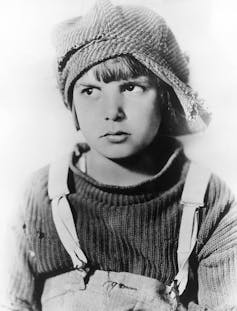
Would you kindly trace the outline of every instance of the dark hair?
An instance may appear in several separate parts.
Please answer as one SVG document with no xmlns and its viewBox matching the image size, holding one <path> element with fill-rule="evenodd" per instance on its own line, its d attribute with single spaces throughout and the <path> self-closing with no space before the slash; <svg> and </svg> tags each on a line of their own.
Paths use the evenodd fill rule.
<svg viewBox="0 0 237 311">
<path fill-rule="evenodd" d="M 147 68 L 138 61 L 132 56 L 128 55 L 123 55 L 113 58 L 111 58 L 104 62 L 99 63 L 96 67 L 92 68 L 92 69 L 97 80 L 100 81 L 102 80 L 103 82 L 108 83 L 112 81 L 127 80 L 131 78 L 136 78 L 140 76 L 147 76 L 150 78 L 151 82 L 159 86 L 161 81 L 158 77 Z"/>
</svg>

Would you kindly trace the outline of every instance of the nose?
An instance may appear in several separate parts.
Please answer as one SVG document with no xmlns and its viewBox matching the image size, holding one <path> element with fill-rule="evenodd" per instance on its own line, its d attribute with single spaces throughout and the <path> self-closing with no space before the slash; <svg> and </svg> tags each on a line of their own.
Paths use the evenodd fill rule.
<svg viewBox="0 0 237 311">
<path fill-rule="evenodd" d="M 105 97 L 105 110 L 104 114 L 105 116 L 105 120 L 120 121 L 122 121 L 126 116 L 124 111 L 124 107 L 123 98 L 121 94 L 114 92 L 110 93 L 112 94 L 107 94 Z"/>
</svg>

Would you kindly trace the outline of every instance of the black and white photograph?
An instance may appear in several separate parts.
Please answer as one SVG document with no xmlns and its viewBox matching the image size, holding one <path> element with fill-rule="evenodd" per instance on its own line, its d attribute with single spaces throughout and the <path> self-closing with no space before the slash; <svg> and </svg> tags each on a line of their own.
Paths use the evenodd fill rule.
<svg viewBox="0 0 237 311">
<path fill-rule="evenodd" d="M 10 0 L 0 2 L 0 35 L 1 41 L 0 100 L 1 188 L 0 247 L 0 311 L 22 311 L 237 311 L 237 104 L 236 100 L 237 80 L 237 3 L 233 0 L 87 0 Z"/>
</svg>

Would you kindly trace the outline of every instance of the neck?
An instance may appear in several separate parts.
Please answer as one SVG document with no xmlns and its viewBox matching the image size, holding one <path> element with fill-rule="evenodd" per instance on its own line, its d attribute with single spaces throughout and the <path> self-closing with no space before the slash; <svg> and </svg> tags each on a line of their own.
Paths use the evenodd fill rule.
<svg viewBox="0 0 237 311">
<path fill-rule="evenodd" d="M 149 146 L 144 151 L 137 154 L 131 157 L 124 159 L 110 159 L 103 156 L 99 154 L 95 151 L 91 149 L 87 154 L 87 170 L 88 174 L 96 180 L 102 183 L 107 184 L 121 186 L 125 186 L 134 185 L 149 179 L 158 173 L 163 167 L 171 154 L 170 149 L 166 144 L 156 142 Z"/>
</svg>

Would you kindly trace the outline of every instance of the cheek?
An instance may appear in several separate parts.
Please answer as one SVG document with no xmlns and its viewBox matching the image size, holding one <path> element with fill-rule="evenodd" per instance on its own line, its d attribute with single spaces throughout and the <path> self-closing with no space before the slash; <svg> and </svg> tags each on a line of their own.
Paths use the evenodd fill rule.
<svg viewBox="0 0 237 311">
<path fill-rule="evenodd" d="M 143 131 L 147 134 L 149 134 L 149 131 L 154 132 L 155 130 L 156 134 L 158 130 L 161 122 L 161 113 L 160 109 L 159 104 L 156 100 L 156 98 L 147 98 L 149 99 L 143 101 L 139 103 L 138 104 L 136 109 L 134 109 L 134 106 L 130 111 L 131 118 L 135 127 L 136 125 L 141 129 L 138 131 Z"/>
<path fill-rule="evenodd" d="M 150 119 L 150 121 L 149 121 L 151 129 L 158 129 L 160 125 L 161 121 L 161 112 L 158 105 L 153 109 L 149 111 L 151 113 L 147 116 L 147 120 Z"/>
<path fill-rule="evenodd" d="M 144 113 L 147 123 L 148 121 L 148 126 L 150 125 L 151 130 L 153 129 L 157 131 L 161 122 L 161 114 L 160 103 L 158 99 L 157 100 L 157 95 L 155 92 L 152 97 L 147 101 L 147 105 L 145 110 Z"/>
<path fill-rule="evenodd" d="M 95 110 L 95 109 L 96 108 L 91 105 L 82 101 L 79 102 L 81 103 L 75 103 L 75 110 L 79 124 L 81 129 L 85 127 L 90 127 L 95 121 L 95 120 L 97 113 Z"/>
<path fill-rule="evenodd" d="M 146 139 L 150 142 L 154 139 L 157 134 L 158 133 L 161 122 L 161 118 L 160 114 L 153 111 L 154 112 L 146 116 L 144 124 L 143 135 L 144 133 L 145 139 Z"/>
</svg>

